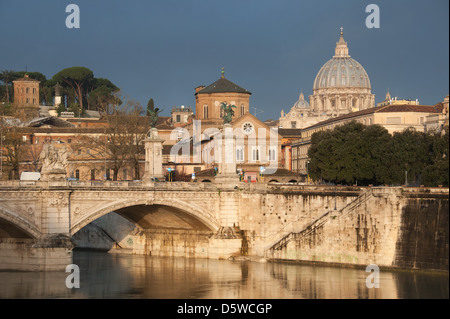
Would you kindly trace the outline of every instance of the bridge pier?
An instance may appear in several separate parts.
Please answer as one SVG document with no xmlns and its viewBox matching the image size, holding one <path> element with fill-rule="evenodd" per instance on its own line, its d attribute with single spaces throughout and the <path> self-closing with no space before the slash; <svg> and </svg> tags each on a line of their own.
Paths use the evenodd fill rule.
<svg viewBox="0 0 450 319">
<path fill-rule="evenodd" d="M 44 237 L 39 239 L 21 238 L 0 238 L 0 270 L 36 271 L 54 271 L 65 270 L 66 266 L 72 263 L 72 250 L 74 246 L 69 237 L 62 235 L 57 235 L 50 237 Z"/>
<path fill-rule="evenodd" d="M 132 254 L 171 257 L 205 258 L 212 259 L 227 259 L 231 256 L 239 254 L 241 249 L 241 238 L 237 236 L 232 237 L 226 232 L 215 234 L 210 231 L 170 229 L 146 229 L 131 237 L 133 242 Z"/>
</svg>

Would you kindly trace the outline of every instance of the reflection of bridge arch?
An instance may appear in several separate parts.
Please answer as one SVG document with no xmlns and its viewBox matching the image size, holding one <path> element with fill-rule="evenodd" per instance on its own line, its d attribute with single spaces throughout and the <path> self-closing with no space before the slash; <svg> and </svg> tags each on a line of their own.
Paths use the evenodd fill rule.
<svg viewBox="0 0 450 319">
<path fill-rule="evenodd" d="M 0 207 L 0 237 L 23 238 L 33 238 L 35 239 L 41 237 L 41 233 L 36 226 L 32 225 L 31 223 L 20 216 L 7 209 L 3 207 Z"/>
<path fill-rule="evenodd" d="M 185 215 L 187 219 L 198 222 L 201 229 L 208 229 L 215 232 L 220 228 L 220 223 L 211 213 L 200 207 L 198 205 L 175 199 L 165 200 L 144 200 L 128 199 L 123 201 L 111 203 L 99 209 L 97 208 L 94 210 L 85 212 L 84 217 L 75 224 L 71 226 L 70 233 L 74 234 L 82 228 L 97 219 L 111 212 L 115 212 L 139 226 L 143 226 L 138 221 L 128 216 L 127 209 L 140 208 L 141 210 L 144 208 L 149 208 L 146 214 L 152 214 L 151 207 L 163 207 L 167 210 L 171 209 L 179 215 Z"/>
</svg>

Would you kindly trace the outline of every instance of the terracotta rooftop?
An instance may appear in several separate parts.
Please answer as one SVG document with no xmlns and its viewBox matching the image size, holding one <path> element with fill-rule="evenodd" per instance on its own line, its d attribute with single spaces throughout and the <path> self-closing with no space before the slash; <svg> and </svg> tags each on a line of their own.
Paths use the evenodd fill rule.
<svg viewBox="0 0 450 319">
<path fill-rule="evenodd" d="M 442 103 L 438 104 L 434 106 L 424 105 L 388 105 L 384 107 L 383 106 L 382 112 L 419 112 L 434 113 L 438 113 L 442 112 Z"/>
<path fill-rule="evenodd" d="M 278 128 L 278 134 L 279 134 L 283 137 L 299 137 L 301 134 L 302 129 L 286 128 Z"/>
</svg>

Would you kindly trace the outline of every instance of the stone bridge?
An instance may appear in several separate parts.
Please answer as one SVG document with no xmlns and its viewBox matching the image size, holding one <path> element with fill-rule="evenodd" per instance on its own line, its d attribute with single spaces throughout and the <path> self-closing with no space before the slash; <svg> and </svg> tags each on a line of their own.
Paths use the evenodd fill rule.
<svg viewBox="0 0 450 319">
<path fill-rule="evenodd" d="M 201 183 L 105 182 L 63 181 L 0 181 L 0 269 L 39 270 L 59 270 L 71 263 L 73 244 L 70 238 L 85 226 L 102 216 L 114 212 L 135 224 L 137 228 L 128 236 L 132 239 L 131 253 L 141 254 L 211 258 L 250 258 L 283 259 L 360 264 L 376 263 L 392 267 L 448 269 L 448 188 L 338 187 L 291 184 Z M 438 257 L 433 260 L 426 259 L 427 265 L 418 263 L 417 247 L 411 248 L 403 240 L 411 241 L 411 236 L 431 236 L 423 252 L 433 246 Z M 424 230 L 409 229 L 411 221 L 404 215 L 412 209 L 423 224 Z M 408 255 L 412 248 L 417 255 Z M 442 246 L 447 248 L 447 253 L 440 250 Z M 410 267 L 409 260 L 417 261 Z"/>
</svg>

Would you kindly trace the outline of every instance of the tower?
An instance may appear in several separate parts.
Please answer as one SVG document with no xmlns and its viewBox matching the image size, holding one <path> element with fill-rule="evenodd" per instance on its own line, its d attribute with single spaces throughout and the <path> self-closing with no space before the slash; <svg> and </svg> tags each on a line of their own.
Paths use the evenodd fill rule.
<svg viewBox="0 0 450 319">
<path fill-rule="evenodd" d="M 195 116 L 197 120 L 215 121 L 219 124 L 223 123 L 223 111 L 220 104 L 225 103 L 235 105 L 236 107 L 235 113 L 233 118 L 238 118 L 249 112 L 249 100 L 251 93 L 247 90 L 241 87 L 225 78 L 225 72 L 223 67 L 221 71 L 221 76 L 218 80 L 206 87 L 202 86 L 197 87 L 195 92 L 196 104 Z"/>
<path fill-rule="evenodd" d="M 14 87 L 14 104 L 19 107 L 29 106 L 34 107 L 39 107 L 39 85 L 40 81 L 30 78 L 26 73 L 24 77 L 13 81 Z"/>
</svg>

